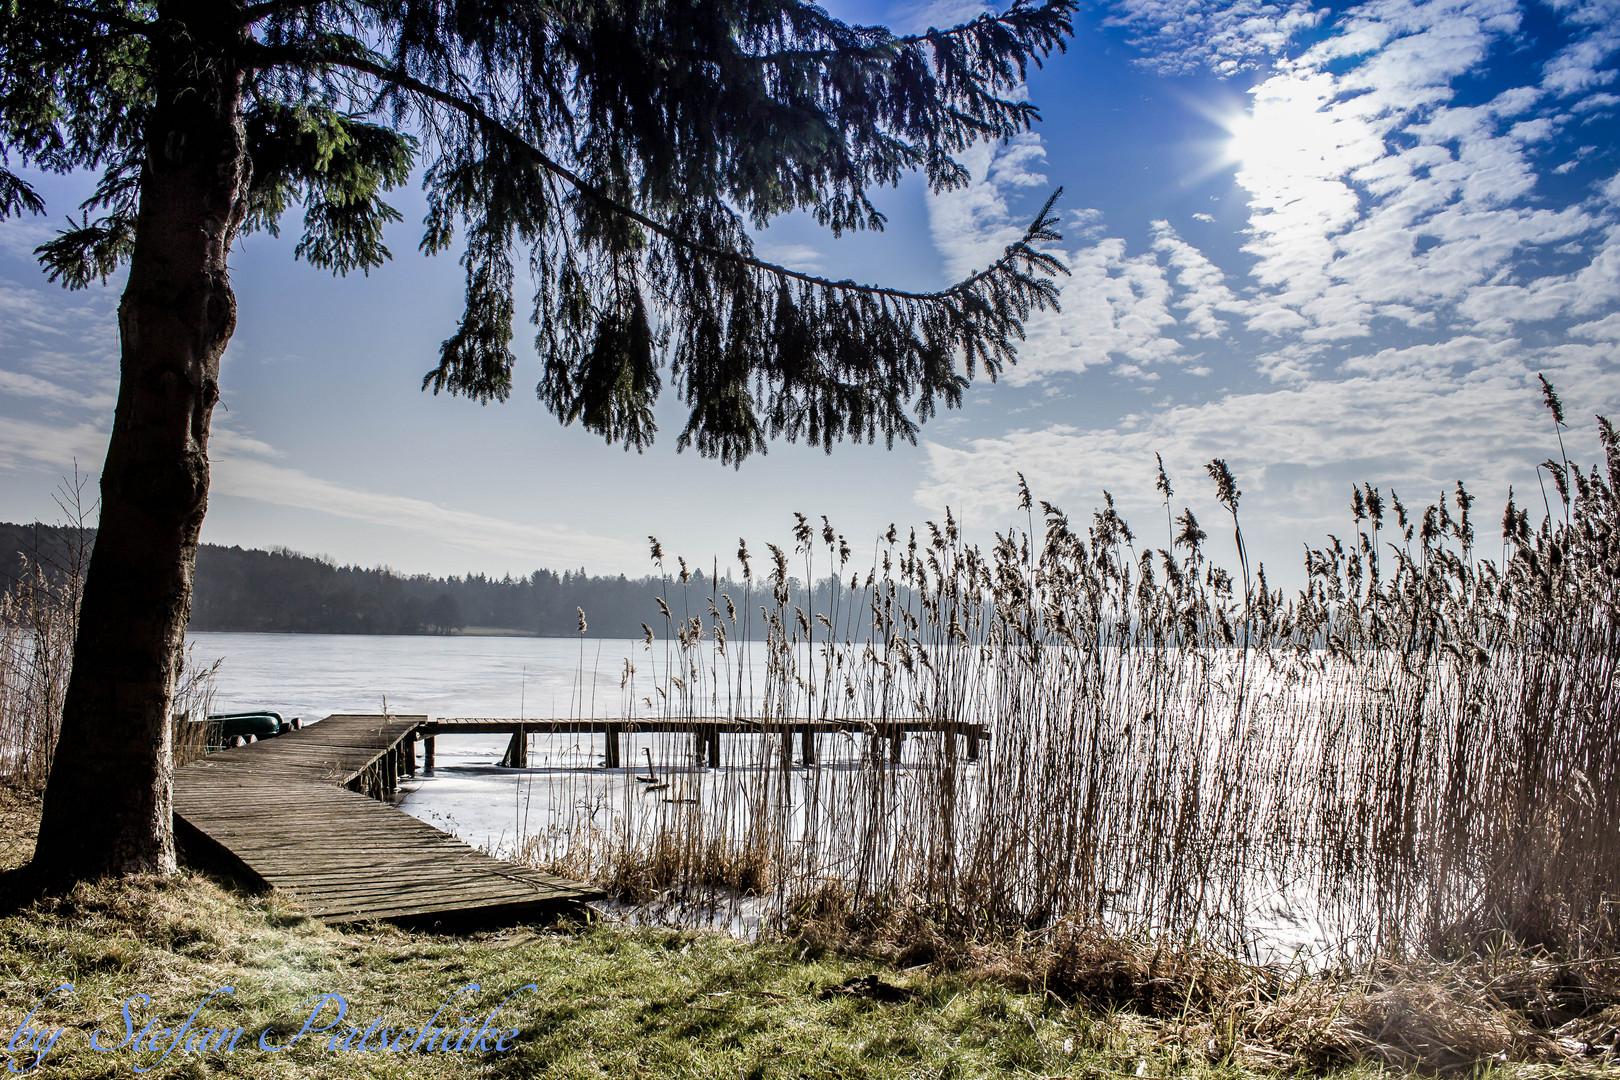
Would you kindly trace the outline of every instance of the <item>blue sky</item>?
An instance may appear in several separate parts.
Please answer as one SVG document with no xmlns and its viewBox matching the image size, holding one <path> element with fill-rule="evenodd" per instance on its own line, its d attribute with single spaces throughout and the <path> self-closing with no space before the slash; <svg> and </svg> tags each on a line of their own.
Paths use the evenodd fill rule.
<svg viewBox="0 0 1620 1080">
<path fill-rule="evenodd" d="M 979 541 L 1016 521 L 1016 473 L 1082 523 L 1109 489 L 1146 543 L 1166 543 L 1153 454 L 1162 454 L 1182 504 L 1224 538 L 1203 463 L 1223 456 L 1238 476 L 1247 541 L 1274 578 L 1298 584 L 1302 545 L 1349 532 L 1349 486 L 1365 479 L 1419 506 L 1464 480 L 1475 494 L 1487 553 L 1508 487 L 1539 506 L 1535 464 L 1558 451 L 1534 376 L 1545 371 L 1569 407 L 1571 457 L 1595 459 L 1592 416 L 1620 407 L 1620 80 L 1620 1 L 1285 4 L 1120 0 L 1083 11 L 1070 49 L 1028 80 L 1044 119 L 1029 137 L 970 153 L 974 184 L 938 197 L 913 180 L 883 196 L 888 231 L 833 241 L 806 219 L 782 219 L 758 237 L 762 253 L 804 269 L 909 287 L 942 286 L 994 257 L 1058 185 L 1067 278 L 1060 313 L 1033 320 L 1018 365 L 924 427 L 917 447 L 776 445 L 737 471 L 675 450 L 672 434 L 637 456 L 555 423 L 528 391 L 540 376 L 531 345 L 522 353 L 512 401 L 485 407 L 418 389 L 458 314 L 463 282 L 454 257 L 415 254 L 423 203 L 414 187 L 393 194 L 406 220 L 387 237 L 397 259 L 371 276 L 336 280 L 291 258 L 294 236 L 245 238 L 232 259 L 240 315 L 214 420 L 214 478 L 205 541 L 291 548 L 411 572 L 526 572 L 538 566 L 643 574 L 649 533 L 697 565 L 788 534 L 794 511 L 826 516 L 861 550 L 891 523 L 914 526 L 951 508 Z M 52 218 L 0 222 L 0 519 L 58 519 L 51 495 L 65 473 L 99 469 L 116 389 L 115 306 L 122 282 L 70 295 L 46 282 L 29 254 L 90 189 L 87 177 L 42 180 Z M 908 30 L 975 15 L 976 4 L 829 5 L 836 16 Z M 657 413 L 661 432 L 679 431 L 681 410 L 669 402 Z"/>
</svg>

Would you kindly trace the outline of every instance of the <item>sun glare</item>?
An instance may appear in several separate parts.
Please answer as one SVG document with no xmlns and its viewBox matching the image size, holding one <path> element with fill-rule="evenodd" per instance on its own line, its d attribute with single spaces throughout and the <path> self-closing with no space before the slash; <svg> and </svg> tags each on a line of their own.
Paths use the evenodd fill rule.
<svg viewBox="0 0 1620 1080">
<path fill-rule="evenodd" d="M 1322 177 L 1337 174 L 1361 153 L 1357 146 L 1370 134 L 1362 120 L 1337 115 L 1331 104 L 1333 86 L 1321 76 L 1289 76 L 1274 77 L 1255 90 L 1248 108 L 1222 118 L 1220 122 L 1227 132 L 1223 153 L 1227 164 L 1236 164 L 1246 183 L 1264 186 L 1284 178 Z"/>
<path fill-rule="evenodd" d="M 1226 158 L 1246 171 L 1285 167 L 1292 155 L 1298 154 L 1298 138 L 1290 126 L 1275 122 L 1275 117 L 1245 113 L 1233 117 L 1227 122 L 1228 136 L 1226 147 Z"/>
</svg>

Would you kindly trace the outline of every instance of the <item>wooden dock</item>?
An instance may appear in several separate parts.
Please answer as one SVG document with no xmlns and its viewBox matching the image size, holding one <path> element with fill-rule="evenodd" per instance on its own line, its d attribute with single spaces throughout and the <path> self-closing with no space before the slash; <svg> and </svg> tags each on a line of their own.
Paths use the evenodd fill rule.
<svg viewBox="0 0 1620 1080">
<path fill-rule="evenodd" d="M 417 729 L 425 741 L 426 769 L 432 774 L 435 738 L 439 734 L 474 734 L 507 733 L 511 736 L 502 766 L 526 767 L 528 736 L 538 734 L 587 734 L 604 736 L 604 768 L 622 768 L 624 738 L 638 733 L 673 733 L 689 735 L 693 742 L 693 759 L 713 767 L 721 766 L 720 740 L 725 735 L 778 735 L 784 767 L 793 765 L 793 746 L 796 739 L 800 748 L 799 765 L 812 766 L 818 761 L 817 742 L 819 735 L 834 733 L 864 734 L 868 740 L 868 759 L 875 765 L 883 760 L 885 744 L 890 763 L 899 763 L 907 734 L 938 733 L 943 737 L 942 747 L 947 755 L 955 755 L 959 738 L 964 741 L 966 761 L 977 762 L 992 733 L 987 724 L 919 717 L 869 719 L 785 720 L 724 716 L 704 717 L 646 718 L 625 720 L 585 719 L 446 718 L 422 722 Z"/>
<path fill-rule="evenodd" d="M 415 924 L 465 924 L 552 918 L 602 894 L 586 886 L 491 857 L 377 799 L 393 792 L 401 775 L 415 774 L 415 744 L 428 720 L 425 716 L 336 715 L 283 736 L 212 754 L 175 772 L 174 809 L 177 838 L 190 857 L 219 865 L 255 885 L 286 890 L 311 914 L 332 923 L 381 920 Z"/>
</svg>

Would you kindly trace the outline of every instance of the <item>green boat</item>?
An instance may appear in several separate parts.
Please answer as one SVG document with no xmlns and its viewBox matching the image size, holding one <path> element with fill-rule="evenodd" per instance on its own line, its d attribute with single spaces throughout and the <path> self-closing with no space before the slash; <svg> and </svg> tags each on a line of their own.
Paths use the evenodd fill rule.
<svg viewBox="0 0 1620 1080">
<path fill-rule="evenodd" d="M 299 727 L 299 717 L 287 722 L 279 713 L 267 709 L 240 712 L 208 714 L 205 721 L 210 726 L 208 743 L 217 746 L 236 745 L 238 740 L 251 742 L 284 734 Z"/>
</svg>

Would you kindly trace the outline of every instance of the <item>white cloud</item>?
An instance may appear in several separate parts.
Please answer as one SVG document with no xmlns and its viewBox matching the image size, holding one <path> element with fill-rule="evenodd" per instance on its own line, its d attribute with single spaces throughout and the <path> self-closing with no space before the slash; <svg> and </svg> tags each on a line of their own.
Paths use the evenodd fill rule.
<svg viewBox="0 0 1620 1080">
<path fill-rule="evenodd" d="M 1173 506 L 1191 505 L 1209 528 L 1205 510 L 1216 512 L 1202 465 L 1224 457 L 1238 476 L 1249 545 L 1275 570 L 1298 567 L 1298 539 L 1347 530 L 1349 485 L 1362 480 L 1398 492 L 1409 505 L 1429 502 L 1461 480 L 1483 501 L 1479 543 L 1492 552 L 1487 507 L 1500 506 L 1510 484 L 1533 492 L 1533 464 L 1553 451 L 1534 373 L 1544 371 L 1561 390 L 1571 413 L 1572 429 L 1566 433 L 1572 460 L 1596 460 L 1599 452 L 1587 416 L 1620 400 L 1620 377 L 1614 371 L 1612 346 L 1567 346 L 1529 351 L 1515 344 L 1461 339 L 1441 345 L 1370 353 L 1350 365 L 1366 373 L 1338 381 L 1313 381 L 1268 391 L 1230 394 L 1197 404 L 1169 404 L 1091 431 L 1061 424 L 927 446 L 929 480 L 916 492 L 917 503 L 936 516 L 948 505 L 971 527 L 1000 528 L 1013 518 L 1015 474 L 1023 471 L 1037 497 L 1058 503 L 1078 519 L 1109 489 L 1146 543 L 1163 545 L 1164 509 L 1153 488 L 1154 453 L 1162 453 L 1178 492 Z"/>
<path fill-rule="evenodd" d="M 26 373 L 0 369 L 0 395 L 15 399 L 26 398 L 58 405 L 110 412 L 116 402 L 113 394 L 99 390 L 70 387 Z"/>
<path fill-rule="evenodd" d="M 903 34 L 916 34 L 925 32 L 930 28 L 947 28 L 969 22 L 991 11 L 993 7 L 982 0 L 915 0 L 915 2 L 904 3 L 891 13 L 887 22 L 895 32 Z"/>
<path fill-rule="evenodd" d="M 1061 372 L 1074 373 L 1115 360 L 1124 361 L 1118 370 L 1139 377 L 1152 365 L 1179 356 L 1183 347 L 1164 331 L 1178 322 L 1169 307 L 1173 287 L 1154 253 L 1128 254 L 1123 239 L 1110 238 L 1066 254 L 1070 275 L 1063 283 L 1061 312 L 1032 316 L 1018 365 L 1006 374 L 1012 385 L 1026 384 Z"/>
<path fill-rule="evenodd" d="M 106 429 L 90 423 L 63 424 L 59 423 L 45 423 L 12 417 L 0 424 L 0 468 L 44 467 L 58 470 L 71 467 L 76 463 L 81 467 L 98 468 L 106 453 L 108 434 Z"/>
<path fill-rule="evenodd" d="M 252 456 L 276 458 L 285 457 L 284 452 L 264 441 L 249 435 L 238 433 L 216 416 L 210 427 L 209 452 L 213 457 L 240 456 Z"/>
<path fill-rule="evenodd" d="M 821 273 L 825 269 L 821 251 L 814 246 L 803 244 L 781 244 L 758 242 L 755 249 L 755 255 L 766 261 L 786 266 L 790 269 L 806 273 Z"/>
<path fill-rule="evenodd" d="M 1243 307 L 1225 283 L 1225 275 L 1198 249 L 1184 241 L 1167 222 L 1161 220 L 1153 223 L 1155 250 L 1161 253 L 1175 273 L 1175 283 L 1180 295 L 1174 305 L 1186 311 L 1183 322 L 1190 326 L 1193 337 L 1218 337 L 1225 331 L 1227 323 L 1216 313 L 1238 311 Z"/>
<path fill-rule="evenodd" d="M 23 216 L 0 220 L 0 256 L 33 261 L 35 248 L 51 239 L 57 233 L 57 227 L 44 217 L 34 216 Z"/>
<path fill-rule="evenodd" d="M 592 552 L 596 565 L 604 567 L 630 565 L 645 555 L 643 546 L 558 525 L 532 525 L 456 509 L 413 497 L 366 490 L 312 476 L 300 470 L 242 456 L 220 455 L 213 462 L 212 493 L 218 496 L 236 496 L 270 504 L 314 511 L 370 524 L 402 529 L 461 550 L 549 565 L 577 564 L 580 551 Z"/>
<path fill-rule="evenodd" d="M 1126 28 L 1132 44 L 1145 53 L 1139 63 L 1165 74 L 1184 74 L 1204 67 L 1222 76 L 1250 69 L 1282 54 L 1297 36 L 1319 24 L 1324 12 L 1307 2 L 1265 3 L 1260 0 L 1235 0 L 1231 2 L 1188 0 L 1116 0 L 1106 24 Z"/>
<path fill-rule="evenodd" d="M 1620 4 L 1614 0 L 1548 0 L 1548 6 L 1563 14 L 1567 21 L 1581 30 L 1544 68 L 1543 85 L 1559 95 L 1570 95 L 1613 83 L 1615 70 L 1603 66 L 1620 47 Z"/>
<path fill-rule="evenodd" d="M 1571 328 L 1570 333 L 1576 336 L 1604 341 L 1620 342 L 1620 311 L 1608 315 L 1601 319 L 1577 325 Z"/>
<path fill-rule="evenodd" d="M 1571 105 L 1572 111 L 1579 113 L 1608 109 L 1620 103 L 1620 96 L 1606 92 L 1599 92 L 1590 94 Z"/>
<path fill-rule="evenodd" d="M 972 179 L 966 187 L 930 196 L 928 203 L 929 223 L 934 245 L 944 256 L 949 274 L 954 278 L 965 277 L 1000 257 L 1005 247 L 1021 238 L 1029 222 L 1015 219 L 1009 205 L 1009 196 L 1019 190 L 1044 187 L 1048 180 L 1038 169 L 1046 154 L 1039 135 L 1025 132 L 1003 144 L 978 144 L 961 155 L 961 161 L 969 169 Z"/>
</svg>

